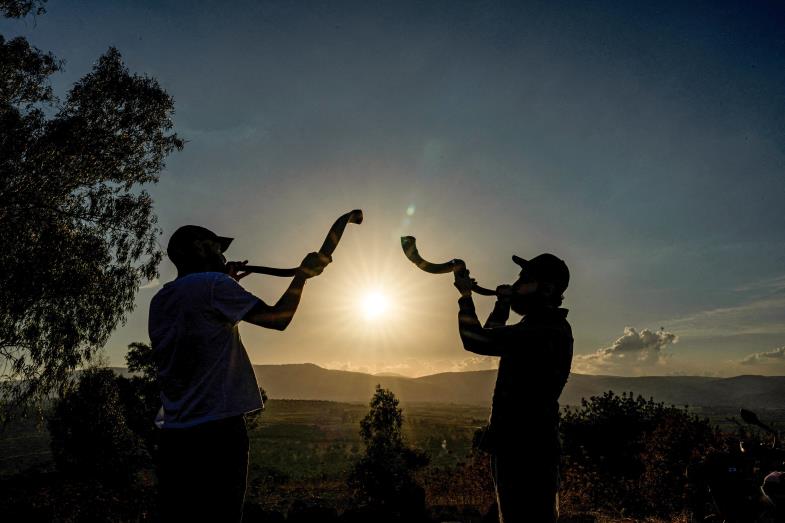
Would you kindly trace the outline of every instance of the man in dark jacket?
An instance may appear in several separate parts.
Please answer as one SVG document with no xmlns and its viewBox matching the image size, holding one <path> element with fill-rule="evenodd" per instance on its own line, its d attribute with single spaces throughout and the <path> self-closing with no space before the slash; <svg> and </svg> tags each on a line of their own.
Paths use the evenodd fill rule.
<svg viewBox="0 0 785 523">
<path fill-rule="evenodd" d="M 498 301 L 484 326 L 478 321 L 471 295 L 473 281 L 467 271 L 455 274 L 455 286 L 460 292 L 459 331 L 465 349 L 476 354 L 500 357 L 489 428 L 483 439 L 482 447 L 491 453 L 491 462 L 499 510 L 499 519 L 501 523 L 538 522 L 556 522 L 558 518 L 558 500 L 560 448 L 558 430 L 558 399 L 569 375 L 573 351 L 573 339 L 566 309 L 559 308 L 569 281 L 569 272 L 565 262 L 551 254 L 542 254 L 528 261 L 513 255 L 513 261 L 521 267 L 519 278 L 512 286 L 504 285 L 497 289 Z M 524 317 L 519 323 L 506 326 L 510 309 Z"/>
</svg>

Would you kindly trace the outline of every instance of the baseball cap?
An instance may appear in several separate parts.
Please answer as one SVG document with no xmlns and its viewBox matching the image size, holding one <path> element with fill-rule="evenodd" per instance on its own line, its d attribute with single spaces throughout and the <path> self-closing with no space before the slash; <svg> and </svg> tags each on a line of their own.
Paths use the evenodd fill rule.
<svg viewBox="0 0 785 523">
<path fill-rule="evenodd" d="M 561 292 L 566 289 L 569 283 L 570 275 L 569 270 L 566 264 L 563 260 L 552 254 L 548 253 L 543 253 L 529 260 L 513 255 L 511 259 L 525 271 L 537 279 L 555 284 Z"/>
<path fill-rule="evenodd" d="M 167 254 L 173 263 L 177 264 L 193 254 L 194 246 L 194 242 L 202 240 L 212 240 L 219 244 L 222 253 L 226 251 L 234 238 L 219 236 L 208 229 L 197 225 L 185 225 L 178 228 L 172 235 L 169 240 L 167 248 Z"/>
</svg>

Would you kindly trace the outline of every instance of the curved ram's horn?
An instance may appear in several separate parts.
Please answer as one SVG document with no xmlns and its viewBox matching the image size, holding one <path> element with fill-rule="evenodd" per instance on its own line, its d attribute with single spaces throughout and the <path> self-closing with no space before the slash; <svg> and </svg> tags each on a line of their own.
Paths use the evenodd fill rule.
<svg viewBox="0 0 785 523">
<path fill-rule="evenodd" d="M 362 210 L 356 209 L 343 215 L 336 220 L 330 229 L 319 251 L 322 255 L 331 256 L 338 244 L 346 227 L 350 223 L 361 224 L 363 220 L 363 214 Z M 246 265 L 240 268 L 241 271 L 262 274 L 284 277 L 289 277 L 294 276 L 299 268 L 275 268 L 271 267 Z"/>
<path fill-rule="evenodd" d="M 401 245 L 407 258 L 419 268 L 426 272 L 434 274 L 443 274 L 453 272 L 466 271 L 465 261 L 459 259 L 455 259 L 442 263 L 434 263 L 424 260 L 420 255 L 416 246 L 416 239 L 411 236 L 401 237 Z M 472 291 L 485 296 L 496 296 L 496 291 L 479 286 L 475 282 Z"/>
</svg>

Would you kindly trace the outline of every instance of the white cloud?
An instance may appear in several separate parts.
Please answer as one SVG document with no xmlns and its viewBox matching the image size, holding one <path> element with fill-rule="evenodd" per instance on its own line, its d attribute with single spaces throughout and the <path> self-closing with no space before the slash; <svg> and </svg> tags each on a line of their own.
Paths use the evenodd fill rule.
<svg viewBox="0 0 785 523">
<path fill-rule="evenodd" d="M 160 281 L 157 277 L 152 280 L 149 281 L 145 284 L 140 287 L 140 289 L 152 289 L 157 287 L 160 285 Z"/>
<path fill-rule="evenodd" d="M 767 352 L 751 353 L 739 362 L 741 365 L 763 365 L 780 364 L 785 363 L 785 345 Z"/>
<path fill-rule="evenodd" d="M 482 356 L 460 359 L 439 359 L 425 360 L 410 358 L 398 363 L 380 362 L 370 365 L 366 362 L 360 363 L 345 361 L 332 361 L 319 364 L 324 368 L 373 374 L 386 373 L 398 374 L 409 377 L 418 377 L 447 372 L 466 372 L 471 371 L 494 370 L 498 368 L 499 358 Z"/>
<path fill-rule="evenodd" d="M 737 306 L 707 310 L 686 317 L 661 322 L 673 330 L 680 331 L 684 335 L 703 337 L 735 336 L 743 334 L 785 334 L 785 324 L 781 319 L 785 309 L 785 295 L 776 295 L 755 300 Z"/>
<path fill-rule="evenodd" d="M 577 372 L 590 373 L 640 374 L 655 367 L 664 365 L 670 356 L 665 349 L 678 342 L 678 336 L 665 330 L 655 331 L 644 329 L 639 332 L 634 327 L 625 327 L 623 335 L 614 341 L 612 345 L 599 349 L 595 352 L 587 355 L 575 355 L 573 362 L 573 370 Z"/>
<path fill-rule="evenodd" d="M 370 369 L 370 367 L 363 365 L 358 365 L 351 362 L 343 361 L 331 361 L 318 365 L 327 369 L 355 372 L 367 373 L 382 372 L 380 371 L 374 371 Z"/>
<path fill-rule="evenodd" d="M 485 356 L 477 356 L 455 362 L 453 365 L 453 372 L 475 371 L 484 370 L 494 370 L 498 369 L 500 358 Z"/>
</svg>

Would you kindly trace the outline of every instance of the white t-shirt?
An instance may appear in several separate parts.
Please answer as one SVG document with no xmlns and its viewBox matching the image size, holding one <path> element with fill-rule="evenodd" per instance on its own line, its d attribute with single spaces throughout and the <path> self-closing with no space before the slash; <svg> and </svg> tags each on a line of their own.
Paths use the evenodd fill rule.
<svg viewBox="0 0 785 523">
<path fill-rule="evenodd" d="M 216 272 L 191 273 L 164 285 L 151 301 L 148 327 L 152 347 L 158 368 L 158 375 L 163 406 L 156 419 L 158 428 L 183 428 L 242 414 L 262 408 L 262 400 L 251 363 L 239 336 L 238 323 L 260 299 L 245 290 L 227 274 Z"/>
</svg>

